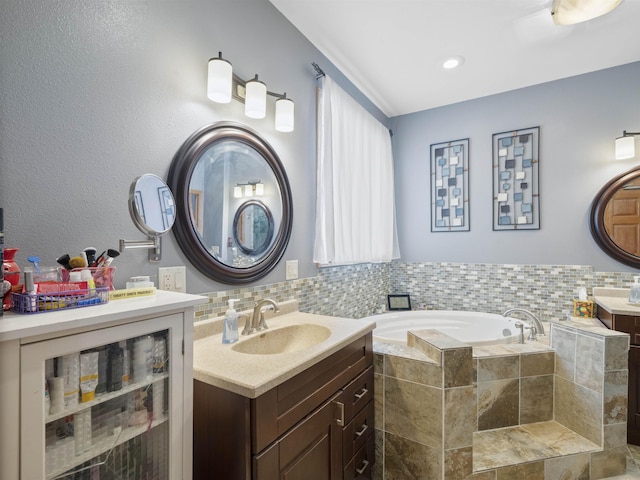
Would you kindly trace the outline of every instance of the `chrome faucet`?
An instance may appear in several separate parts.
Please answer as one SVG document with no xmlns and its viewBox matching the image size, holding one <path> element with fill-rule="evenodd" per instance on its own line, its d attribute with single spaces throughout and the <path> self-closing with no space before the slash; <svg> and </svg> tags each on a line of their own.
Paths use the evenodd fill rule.
<svg viewBox="0 0 640 480">
<path fill-rule="evenodd" d="M 275 312 L 279 312 L 279 306 L 274 300 L 266 298 L 257 302 L 256 303 L 253 310 L 252 318 L 248 317 L 241 335 L 249 335 L 256 331 L 261 331 L 269 328 L 265 321 L 263 308 L 266 306 L 273 309 Z"/>
<path fill-rule="evenodd" d="M 528 310 L 520 308 L 511 308 L 504 312 L 501 316 L 507 317 L 513 313 L 521 313 L 529 319 L 530 329 L 531 330 L 528 339 L 533 341 L 537 340 L 536 334 L 545 335 L 545 331 L 543 326 L 539 319 L 533 313 Z"/>
</svg>

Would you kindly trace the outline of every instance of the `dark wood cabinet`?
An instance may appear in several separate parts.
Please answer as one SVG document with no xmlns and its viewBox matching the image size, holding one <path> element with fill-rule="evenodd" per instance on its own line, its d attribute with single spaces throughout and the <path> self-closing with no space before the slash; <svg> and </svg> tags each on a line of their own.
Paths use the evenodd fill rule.
<svg viewBox="0 0 640 480">
<path fill-rule="evenodd" d="M 598 310 L 598 318 L 610 329 L 627 333 L 630 335 L 630 343 L 628 369 L 629 369 L 628 386 L 628 401 L 627 442 L 636 445 L 640 445 L 640 316 L 612 314 L 600 307 Z"/>
<path fill-rule="evenodd" d="M 276 387 L 253 399 L 198 381 L 194 381 L 194 479 L 255 480 L 311 480 L 364 479 L 371 478 L 371 467 L 374 462 L 373 359 L 371 334 L 369 333 Z"/>
</svg>

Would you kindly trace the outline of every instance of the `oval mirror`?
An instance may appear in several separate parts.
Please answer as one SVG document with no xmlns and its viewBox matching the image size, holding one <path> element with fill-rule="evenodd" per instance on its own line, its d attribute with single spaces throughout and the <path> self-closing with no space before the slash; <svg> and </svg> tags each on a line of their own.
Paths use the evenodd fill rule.
<svg viewBox="0 0 640 480">
<path fill-rule="evenodd" d="M 273 239 L 273 230 L 274 226 L 273 217 L 268 207 L 262 202 L 258 200 L 250 200 L 240 205 L 235 214 L 233 224 L 233 233 L 235 242 L 243 253 L 254 256 L 262 253 L 269 247 Z"/>
<path fill-rule="evenodd" d="M 594 200 L 591 211 L 590 220 L 590 229 L 593 237 L 603 251 L 616 260 L 633 267 L 640 268 L 640 167 L 636 167 L 614 178 L 599 191 Z"/>
<path fill-rule="evenodd" d="M 284 253 L 290 237 L 292 222 L 292 200 L 288 179 L 278 156 L 270 145 L 249 127 L 231 122 L 220 122 L 201 128 L 188 138 L 176 154 L 169 170 L 169 184 L 177 199 L 176 225 L 173 231 L 182 250 L 195 267 L 210 278 L 226 283 L 239 284 L 257 280 L 273 269 Z"/>
<path fill-rule="evenodd" d="M 129 198 L 129 210 L 134 223 L 139 230 L 150 236 L 159 236 L 164 234 L 172 228 L 176 217 L 176 211 L 174 198 L 171 191 L 164 181 L 158 176 L 151 174 L 146 174 L 136 178 L 130 187 Z"/>
</svg>

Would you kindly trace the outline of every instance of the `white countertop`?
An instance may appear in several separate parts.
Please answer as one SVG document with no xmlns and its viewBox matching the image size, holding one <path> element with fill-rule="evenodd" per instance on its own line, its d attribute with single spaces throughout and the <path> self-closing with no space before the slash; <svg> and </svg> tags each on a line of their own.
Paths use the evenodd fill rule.
<svg viewBox="0 0 640 480">
<path fill-rule="evenodd" d="M 251 398 L 255 398 L 289 379 L 371 331 L 375 328 L 375 322 L 311 314 L 296 311 L 272 317 L 267 320 L 270 330 L 274 331 L 280 327 L 302 324 L 316 324 L 328 327 L 332 332 L 327 339 L 306 349 L 287 353 L 269 354 L 251 354 L 236 352 L 231 348 L 241 342 L 249 340 L 262 333 L 258 332 L 248 336 L 240 336 L 240 340 L 235 344 L 222 344 L 222 334 L 219 327 L 221 320 L 216 320 L 217 333 L 199 338 L 197 322 L 194 346 L 194 379 Z"/>
<path fill-rule="evenodd" d="M 90 306 L 57 311 L 29 314 L 20 314 L 6 311 L 0 319 L 0 342 L 5 341 L 52 334 L 59 332 L 86 328 L 90 327 L 95 328 L 97 324 L 104 326 L 116 324 L 124 317 L 152 315 L 161 315 L 208 302 L 207 297 L 196 295 L 158 290 L 155 295 L 135 297 L 130 299 L 112 300 L 103 305 Z"/>
<path fill-rule="evenodd" d="M 593 290 L 593 295 L 595 303 L 611 314 L 622 315 L 640 316 L 640 305 L 636 304 L 632 304 L 628 302 L 629 290 L 628 288 L 605 288 L 595 287 Z"/>
</svg>

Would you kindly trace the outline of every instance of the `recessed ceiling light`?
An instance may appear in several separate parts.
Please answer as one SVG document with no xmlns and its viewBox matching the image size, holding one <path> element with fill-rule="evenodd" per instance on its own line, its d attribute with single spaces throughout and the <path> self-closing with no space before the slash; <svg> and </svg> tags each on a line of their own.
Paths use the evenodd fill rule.
<svg viewBox="0 0 640 480">
<path fill-rule="evenodd" d="M 465 61 L 463 57 L 459 56 L 455 56 L 447 59 L 443 62 L 443 68 L 448 69 L 453 69 L 458 67 L 462 65 Z"/>
</svg>

